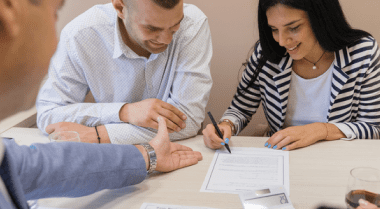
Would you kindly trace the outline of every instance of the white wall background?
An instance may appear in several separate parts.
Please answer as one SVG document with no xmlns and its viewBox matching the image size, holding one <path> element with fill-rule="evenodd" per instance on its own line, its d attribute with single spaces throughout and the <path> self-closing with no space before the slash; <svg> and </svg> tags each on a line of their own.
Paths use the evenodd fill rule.
<svg viewBox="0 0 380 209">
<path fill-rule="evenodd" d="M 212 111 L 215 118 L 219 119 L 227 107 L 228 107 L 237 87 L 239 77 L 238 73 L 241 65 L 247 57 L 248 52 L 258 38 L 256 15 L 258 0 L 239 0 L 235 1 L 225 0 L 184 0 L 185 2 L 197 5 L 208 17 L 212 35 L 214 53 L 212 61 L 211 70 L 214 83 L 208 105 L 205 111 Z M 380 0 L 340 0 L 347 18 L 353 27 L 362 29 L 372 33 L 375 38 L 380 42 L 380 13 L 379 15 L 380 4 Z M 59 14 L 59 19 L 57 25 L 57 34 L 71 20 L 95 4 L 100 4 L 112 2 L 109 0 L 67 0 L 65 5 Z M 241 135 L 250 135 L 257 134 L 256 126 L 267 123 L 261 109 L 250 124 Z M 209 124 L 209 119 L 206 117 L 205 124 Z"/>
</svg>

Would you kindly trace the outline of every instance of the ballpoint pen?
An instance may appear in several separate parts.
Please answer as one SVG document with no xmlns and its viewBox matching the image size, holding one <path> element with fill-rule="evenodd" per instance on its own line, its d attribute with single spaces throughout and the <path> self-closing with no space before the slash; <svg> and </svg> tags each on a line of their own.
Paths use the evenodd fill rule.
<svg viewBox="0 0 380 209">
<path fill-rule="evenodd" d="M 223 136 L 214 119 L 211 113 L 212 112 L 208 112 L 209 118 L 210 116 L 211 122 L 212 122 L 214 126 L 217 131 L 218 134 L 221 139 L 223 139 Z M 226 148 L 229 152 L 230 154 L 231 152 L 231 151 L 229 147 L 228 143 L 229 142 L 225 143 L 224 144 Z"/>
</svg>

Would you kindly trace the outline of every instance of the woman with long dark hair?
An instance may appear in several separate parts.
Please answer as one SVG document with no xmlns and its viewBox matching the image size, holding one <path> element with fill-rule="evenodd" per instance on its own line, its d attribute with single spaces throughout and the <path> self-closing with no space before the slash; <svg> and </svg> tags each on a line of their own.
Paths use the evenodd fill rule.
<svg viewBox="0 0 380 209">
<path fill-rule="evenodd" d="M 267 148 L 290 150 L 311 145 L 321 140 L 354 139 L 380 139 L 380 54 L 376 40 L 367 32 L 354 29 L 348 24 L 338 0 L 260 0 L 258 11 L 259 39 L 250 58 L 230 107 L 226 111 L 220 121 L 219 126 L 224 135 L 224 140 L 218 137 L 213 126 L 209 124 L 203 132 L 206 146 L 214 149 L 221 148 L 223 143 L 233 135 L 239 134 L 246 126 L 261 103 L 270 128 L 266 135 L 271 136 L 265 144 Z"/>
</svg>

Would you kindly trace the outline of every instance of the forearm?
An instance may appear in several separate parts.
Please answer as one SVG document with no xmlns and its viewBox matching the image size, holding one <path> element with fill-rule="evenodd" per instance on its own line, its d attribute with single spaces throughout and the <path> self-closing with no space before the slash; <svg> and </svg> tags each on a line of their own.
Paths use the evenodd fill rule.
<svg viewBox="0 0 380 209">
<path fill-rule="evenodd" d="M 150 128 L 145 128 L 126 123 L 119 123 L 117 124 L 107 124 L 104 126 L 98 126 L 102 129 L 105 128 L 105 132 L 107 133 L 108 137 L 106 137 L 104 141 L 101 139 L 101 143 L 108 143 L 107 138 L 111 144 L 136 144 L 141 143 L 148 142 L 154 138 L 158 131 Z M 188 118 L 185 122 L 186 122 L 186 128 L 179 132 L 176 132 L 169 134 L 170 140 L 177 140 L 189 138 L 196 135 L 200 128 L 200 124 L 195 123 L 195 122 Z"/>
<path fill-rule="evenodd" d="M 37 124 L 40 130 L 44 132 L 48 125 L 60 122 L 73 122 L 91 127 L 98 125 L 102 125 L 114 122 L 120 122 L 118 115 L 119 110 L 123 103 L 81 103 L 60 105 L 40 100 L 37 103 Z"/>
<path fill-rule="evenodd" d="M 347 137 L 346 136 L 336 125 L 330 123 L 315 123 L 318 124 L 320 126 L 323 124 L 324 128 L 323 127 L 321 128 L 325 130 L 324 133 L 321 129 L 321 131 L 319 131 L 321 139 L 329 141 L 337 140 L 343 138 Z M 327 134 L 324 134 L 325 133 Z"/>
</svg>

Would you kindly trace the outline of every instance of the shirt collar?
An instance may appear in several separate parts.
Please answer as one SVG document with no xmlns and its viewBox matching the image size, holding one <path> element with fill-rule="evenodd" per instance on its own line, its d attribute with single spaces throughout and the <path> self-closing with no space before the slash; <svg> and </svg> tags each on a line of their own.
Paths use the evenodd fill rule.
<svg viewBox="0 0 380 209">
<path fill-rule="evenodd" d="M 120 56 L 124 54 L 126 57 L 131 58 L 142 58 L 138 55 L 125 44 L 122 38 L 120 29 L 119 24 L 119 18 L 116 14 L 115 22 L 114 43 L 114 48 L 113 59 L 119 58 Z"/>
<path fill-rule="evenodd" d="M 114 34 L 114 46 L 113 59 L 119 58 L 123 53 L 122 46 L 122 44 L 125 45 L 122 40 L 121 34 L 118 22 L 118 16 L 116 15 Z"/>
</svg>

